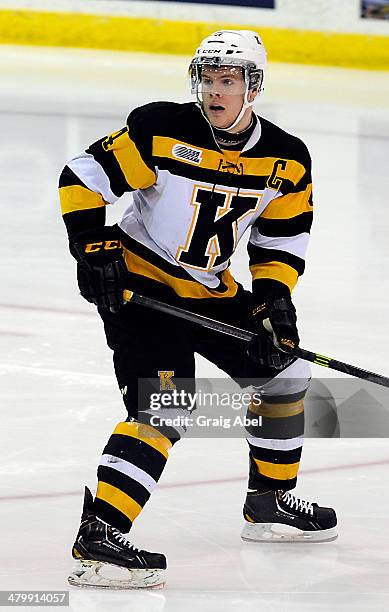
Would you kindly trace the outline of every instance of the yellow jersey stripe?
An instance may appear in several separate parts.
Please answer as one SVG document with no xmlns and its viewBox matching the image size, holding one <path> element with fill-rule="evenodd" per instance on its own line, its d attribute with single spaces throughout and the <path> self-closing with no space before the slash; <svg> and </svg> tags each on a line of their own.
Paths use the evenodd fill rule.
<svg viewBox="0 0 389 612">
<path fill-rule="evenodd" d="M 271 262 L 251 265 L 250 268 L 253 280 L 267 278 L 281 282 L 288 286 L 289 290 L 292 291 L 296 284 L 298 279 L 298 272 L 292 267 L 282 262 L 273 261 Z"/>
<path fill-rule="evenodd" d="M 219 292 L 211 289 L 194 280 L 192 281 L 175 277 L 163 271 L 159 268 L 124 248 L 124 254 L 126 263 L 128 270 L 136 274 L 142 275 L 172 287 L 179 296 L 187 298 L 225 298 L 234 297 L 239 287 L 228 269 L 223 272 L 221 276 L 221 280 L 228 288 L 223 292 Z"/>
<path fill-rule="evenodd" d="M 126 131 L 117 137 L 120 132 L 116 132 L 111 135 L 111 140 L 109 143 L 109 137 L 105 140 L 104 146 L 105 150 L 112 151 L 118 163 L 128 185 L 134 189 L 143 189 L 148 187 L 155 183 L 156 179 L 156 175 L 144 162 L 135 144 Z"/>
<path fill-rule="evenodd" d="M 310 205 L 309 200 L 312 190 L 312 184 L 310 183 L 304 191 L 288 194 L 274 199 L 269 204 L 261 215 L 261 218 L 272 219 L 289 219 L 295 217 L 300 214 L 313 211 L 313 207 Z"/>
<path fill-rule="evenodd" d="M 285 418 L 295 416 L 304 412 L 304 401 L 305 400 L 301 399 L 295 402 L 282 404 L 281 403 L 275 404 L 270 404 L 263 402 L 257 405 L 253 402 L 249 405 L 249 411 L 254 414 L 269 418 Z"/>
<path fill-rule="evenodd" d="M 99 481 L 96 496 L 97 498 L 102 500 L 114 507 L 126 516 L 133 522 L 140 513 L 142 508 L 134 499 L 115 487 L 105 482 Z"/>
<path fill-rule="evenodd" d="M 299 466 L 299 462 L 294 463 L 290 464 L 275 464 L 268 462 L 260 460 L 253 458 L 258 468 L 259 473 L 264 476 L 274 479 L 281 480 L 287 480 L 296 478 L 298 472 Z"/>
<path fill-rule="evenodd" d="M 168 457 L 168 452 L 172 446 L 170 440 L 156 429 L 151 426 L 145 424 L 134 422 L 121 422 L 116 427 L 113 433 L 132 437 L 144 442 L 159 452 L 167 459 Z"/>
<path fill-rule="evenodd" d="M 101 195 L 90 190 L 80 185 L 75 185 L 71 186 L 64 186 L 59 189 L 60 202 L 62 215 L 76 211 L 96 208 L 105 206 L 105 203 Z"/>
<path fill-rule="evenodd" d="M 154 156 L 167 158 L 188 164 L 193 165 L 210 170 L 219 170 L 221 157 L 221 152 L 201 148 L 193 145 L 170 137 L 153 136 L 153 147 L 152 151 Z M 243 165 L 243 175 L 260 176 L 270 176 L 273 170 L 275 162 L 279 161 L 279 158 L 272 157 L 258 158 L 247 158 L 234 151 L 230 152 L 223 151 L 224 160 Z M 306 171 L 303 165 L 294 160 L 284 160 L 287 162 L 284 171 L 280 168 L 277 172 L 277 178 L 290 180 L 295 186 L 302 177 Z M 192 150 L 196 150 L 201 152 L 201 159 L 200 163 L 178 157 L 173 154 L 173 149 L 175 145 L 181 145 Z"/>
</svg>

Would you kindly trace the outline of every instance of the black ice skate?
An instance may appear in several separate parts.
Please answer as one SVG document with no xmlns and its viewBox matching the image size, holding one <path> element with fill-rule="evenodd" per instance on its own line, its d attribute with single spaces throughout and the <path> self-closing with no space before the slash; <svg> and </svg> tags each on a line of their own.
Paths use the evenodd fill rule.
<svg viewBox="0 0 389 612">
<path fill-rule="evenodd" d="M 243 513 L 246 522 L 241 535 L 242 540 L 264 542 L 322 542 L 334 540 L 337 536 L 337 520 L 335 511 L 330 508 L 322 507 L 315 503 L 308 502 L 295 497 L 289 492 L 265 490 L 248 491 L 244 506 Z"/>
<path fill-rule="evenodd" d="M 86 486 L 83 510 L 80 527 L 72 551 L 72 556 L 77 560 L 68 581 L 71 585 L 80 586 L 119 588 L 141 588 L 162 587 L 164 583 L 164 576 L 167 565 L 165 555 L 157 553 L 153 553 L 138 549 L 131 545 L 122 533 L 95 517 L 92 494 Z"/>
</svg>

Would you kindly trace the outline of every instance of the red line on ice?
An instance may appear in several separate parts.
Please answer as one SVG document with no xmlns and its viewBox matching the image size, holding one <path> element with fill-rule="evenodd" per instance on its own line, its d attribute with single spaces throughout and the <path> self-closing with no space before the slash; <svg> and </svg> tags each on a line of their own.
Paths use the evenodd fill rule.
<svg viewBox="0 0 389 612">
<path fill-rule="evenodd" d="M 300 474 L 309 474 L 345 470 L 350 470 L 361 468 L 389 465 L 389 459 L 384 460 L 352 464 L 345 464 L 301 470 Z M 239 482 L 247 480 L 247 476 L 238 476 L 229 478 L 204 480 L 183 482 L 163 483 L 158 486 L 158 489 L 167 489 L 191 486 L 200 486 L 224 484 L 225 483 Z M 0 502 L 9 501 L 25 500 L 44 499 L 65 497 L 72 496 L 82 496 L 82 491 L 70 491 L 66 492 L 38 493 L 4 496 L 0 496 Z"/>
</svg>

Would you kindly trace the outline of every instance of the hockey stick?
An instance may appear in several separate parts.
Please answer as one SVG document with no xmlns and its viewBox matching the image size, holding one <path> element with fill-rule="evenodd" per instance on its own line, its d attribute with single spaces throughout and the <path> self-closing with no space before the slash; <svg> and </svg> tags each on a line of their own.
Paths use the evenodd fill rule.
<svg viewBox="0 0 389 612">
<path fill-rule="evenodd" d="M 154 299 L 133 292 L 129 290 L 125 290 L 123 295 L 126 302 L 130 302 L 169 314 L 203 326 L 218 332 L 249 342 L 253 339 L 256 334 L 252 332 L 200 315 L 178 307 L 164 303 Z M 297 347 L 293 352 L 295 356 L 318 365 L 342 372 L 347 374 L 382 386 L 389 387 L 389 378 L 325 356 Z"/>
</svg>

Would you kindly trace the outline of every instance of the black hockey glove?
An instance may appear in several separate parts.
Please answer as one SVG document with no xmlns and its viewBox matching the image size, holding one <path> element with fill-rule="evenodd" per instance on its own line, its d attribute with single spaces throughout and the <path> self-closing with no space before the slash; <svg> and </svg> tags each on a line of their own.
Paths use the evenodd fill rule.
<svg viewBox="0 0 389 612">
<path fill-rule="evenodd" d="M 261 365 L 265 365 L 279 369 L 283 369 L 295 360 L 293 350 L 299 345 L 299 338 L 296 324 L 297 322 L 296 312 L 290 296 L 283 296 L 266 302 L 254 308 L 253 312 L 254 318 L 257 323 L 258 332 L 258 336 L 251 344 L 249 351 L 250 355 L 257 353 L 257 360 Z"/>
<path fill-rule="evenodd" d="M 77 261 L 77 279 L 81 295 L 88 301 L 103 309 L 108 309 L 112 312 L 116 312 L 124 305 L 123 291 L 126 287 L 128 274 L 123 255 L 123 249 L 116 227 L 105 226 L 82 232 L 76 235 L 70 245 L 70 251 Z"/>
</svg>

